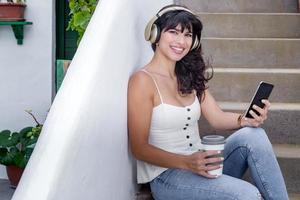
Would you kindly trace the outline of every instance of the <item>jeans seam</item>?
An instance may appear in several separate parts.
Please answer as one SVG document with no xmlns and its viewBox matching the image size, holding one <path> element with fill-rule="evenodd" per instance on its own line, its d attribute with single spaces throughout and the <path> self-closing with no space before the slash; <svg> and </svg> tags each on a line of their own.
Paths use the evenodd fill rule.
<svg viewBox="0 0 300 200">
<path fill-rule="evenodd" d="M 226 157 L 225 159 L 224 157 L 224 161 L 228 159 L 226 158 L 229 158 L 233 152 L 234 152 L 240 148 L 246 148 L 247 150 L 251 148 L 247 147 L 247 144 L 246 146 L 242 145 L 241 145 L 239 146 L 238 146 L 231 151 Z M 244 155 L 242 154 L 241 154 L 243 157 L 245 159 Z"/>
<path fill-rule="evenodd" d="M 250 157 L 253 163 L 254 163 L 254 167 L 256 171 L 261 182 L 261 184 L 263 188 L 268 194 L 270 196 L 271 196 L 269 191 L 267 185 L 264 184 L 264 182 L 261 177 L 261 174 L 260 174 L 258 169 L 252 156 L 252 154 L 250 154 Z"/>
</svg>

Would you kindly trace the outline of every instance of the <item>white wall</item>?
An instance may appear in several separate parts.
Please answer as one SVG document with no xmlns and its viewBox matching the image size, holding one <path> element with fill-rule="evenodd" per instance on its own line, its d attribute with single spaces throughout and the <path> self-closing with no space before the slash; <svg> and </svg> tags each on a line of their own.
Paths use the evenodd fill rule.
<svg viewBox="0 0 300 200">
<path fill-rule="evenodd" d="M 127 85 L 128 79 L 132 72 L 149 61 L 152 51 L 149 43 L 144 41 L 143 34 L 146 23 L 162 6 L 172 1 L 165 0 L 101 0 L 97 8 L 85 35 L 73 60 L 60 90 L 55 99 L 44 126 L 41 136 L 12 200 L 93 200 L 97 199 L 118 200 L 133 200 L 136 190 L 136 174 L 134 161 L 129 150 L 127 139 Z"/>
<path fill-rule="evenodd" d="M 30 126 L 35 124 L 31 117 L 23 111 L 26 109 L 32 109 L 39 121 L 43 122 L 50 107 L 52 91 L 52 72 L 54 55 L 53 50 L 54 19 L 53 10 L 54 12 L 54 1 L 27 0 L 27 5 L 25 17 L 28 21 L 32 21 L 34 25 L 25 26 L 24 31 L 24 36 L 23 45 L 18 45 L 10 26 L 0 26 L 0 92 L 1 96 L 0 101 L 0 130 L 9 129 L 13 131 L 17 131 L 26 126 Z M 6 178 L 6 174 L 4 166 L 0 166 L 0 178 Z"/>
</svg>

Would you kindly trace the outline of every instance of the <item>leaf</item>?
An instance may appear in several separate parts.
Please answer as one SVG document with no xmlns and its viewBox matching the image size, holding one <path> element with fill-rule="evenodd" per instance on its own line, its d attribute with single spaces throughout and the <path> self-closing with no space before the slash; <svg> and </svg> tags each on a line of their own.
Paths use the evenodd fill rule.
<svg viewBox="0 0 300 200">
<path fill-rule="evenodd" d="M 18 149 L 17 149 L 14 147 L 10 149 L 7 153 L 2 159 L 2 163 L 5 165 L 13 165 L 15 162 L 14 161 L 17 154 L 19 153 Z"/>
<path fill-rule="evenodd" d="M 26 127 L 20 130 L 20 133 L 21 137 L 26 137 L 27 133 L 32 131 L 32 128 L 34 127 L 29 126 L 31 127 Z"/>
<path fill-rule="evenodd" d="M 11 147 L 17 145 L 19 142 L 19 134 L 16 132 L 11 134 L 10 131 L 2 131 L 0 134 L 0 147 Z"/>
<path fill-rule="evenodd" d="M 87 25 L 91 17 L 91 14 L 89 12 L 85 11 L 80 11 L 82 12 L 79 12 L 75 14 L 74 15 L 74 25 L 76 26 L 80 26 L 82 28 L 86 28 Z"/>
<path fill-rule="evenodd" d="M 6 147 L 7 142 L 9 137 L 10 137 L 11 132 L 8 130 L 4 130 L 0 132 L 0 147 Z"/>
<path fill-rule="evenodd" d="M 15 165 L 21 168 L 24 168 L 26 166 L 27 162 L 25 155 L 25 153 L 23 152 L 19 152 L 15 155 L 13 160 Z"/>
<path fill-rule="evenodd" d="M 5 164 L 5 160 L 4 162 L 6 156 L 7 156 L 8 151 L 7 148 L 0 148 L 0 164 Z"/>
</svg>

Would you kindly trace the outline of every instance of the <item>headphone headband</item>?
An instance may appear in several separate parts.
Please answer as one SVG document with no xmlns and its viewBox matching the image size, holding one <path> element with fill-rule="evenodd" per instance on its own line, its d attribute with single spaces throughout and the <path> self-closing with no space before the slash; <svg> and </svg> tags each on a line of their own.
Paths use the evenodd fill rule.
<svg viewBox="0 0 300 200">
<path fill-rule="evenodd" d="M 194 13 L 190 10 L 184 7 L 180 6 L 175 5 L 177 6 L 173 6 L 167 7 L 163 9 L 156 14 L 156 16 L 160 17 L 164 14 L 171 11 L 186 11 L 194 15 Z"/>
<path fill-rule="evenodd" d="M 171 11 L 185 11 L 195 15 L 191 10 L 182 6 L 174 5 L 170 5 L 172 6 L 168 6 L 159 11 L 148 23 L 145 29 L 144 35 L 146 41 L 150 41 L 152 44 L 157 42 L 158 41 L 160 36 L 160 32 L 159 28 L 155 23 L 156 20 L 164 14 Z M 196 36 L 191 48 L 191 50 L 199 47 L 200 43 L 199 40 Z"/>
</svg>

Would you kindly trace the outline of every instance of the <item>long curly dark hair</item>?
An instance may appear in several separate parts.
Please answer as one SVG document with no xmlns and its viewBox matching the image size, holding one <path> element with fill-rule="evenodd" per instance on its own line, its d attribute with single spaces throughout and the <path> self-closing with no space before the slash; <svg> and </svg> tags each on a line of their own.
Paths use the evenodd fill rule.
<svg viewBox="0 0 300 200">
<path fill-rule="evenodd" d="M 180 61 L 176 62 L 175 71 L 177 77 L 178 87 L 179 94 L 183 96 L 190 94 L 195 90 L 199 99 L 201 100 L 205 90 L 209 87 L 205 84 L 213 77 L 213 72 L 209 75 L 206 70 L 210 66 L 209 63 L 206 64 L 203 58 L 201 44 L 198 49 L 193 49 L 184 57 Z M 200 42 L 202 27 L 203 27 L 201 21 L 193 14 L 183 10 L 177 10 L 173 11 L 170 11 L 164 14 L 155 21 L 155 23 L 163 32 L 176 28 L 180 23 L 183 32 L 186 28 L 193 33 L 193 42 L 197 36 Z M 156 44 L 152 44 L 152 48 L 155 52 Z"/>
</svg>

